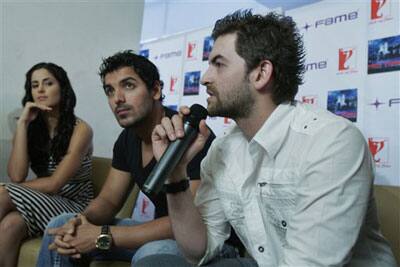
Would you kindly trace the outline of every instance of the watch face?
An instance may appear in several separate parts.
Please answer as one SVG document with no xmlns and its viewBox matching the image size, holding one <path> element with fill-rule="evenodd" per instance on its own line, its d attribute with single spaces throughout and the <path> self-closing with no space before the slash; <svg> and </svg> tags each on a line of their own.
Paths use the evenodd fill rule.
<svg viewBox="0 0 400 267">
<path fill-rule="evenodd" d="M 111 235 L 105 234 L 101 234 L 97 239 L 96 244 L 96 248 L 100 249 L 101 250 L 109 250 L 111 246 Z"/>
</svg>

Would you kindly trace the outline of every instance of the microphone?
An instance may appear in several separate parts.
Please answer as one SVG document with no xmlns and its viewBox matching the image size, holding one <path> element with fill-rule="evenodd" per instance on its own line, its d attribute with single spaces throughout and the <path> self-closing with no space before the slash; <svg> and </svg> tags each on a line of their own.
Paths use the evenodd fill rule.
<svg viewBox="0 0 400 267">
<path fill-rule="evenodd" d="M 197 136 L 198 132 L 199 123 L 202 119 L 206 119 L 208 114 L 205 108 L 198 104 L 193 104 L 190 108 L 190 113 L 188 116 L 184 116 L 184 137 L 177 139 L 169 144 L 169 145 L 162 156 L 159 161 L 155 166 L 149 176 L 146 180 L 144 184 L 142 189 L 144 193 L 151 194 L 156 194 L 160 192 L 166 180 L 181 159 L 184 153 Z"/>
</svg>

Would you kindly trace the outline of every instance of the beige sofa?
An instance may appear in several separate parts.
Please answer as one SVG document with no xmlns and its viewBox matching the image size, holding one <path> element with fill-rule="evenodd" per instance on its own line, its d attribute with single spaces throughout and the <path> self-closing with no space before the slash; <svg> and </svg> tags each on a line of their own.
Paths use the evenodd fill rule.
<svg viewBox="0 0 400 267">
<path fill-rule="evenodd" d="M 36 238 L 25 241 L 22 245 L 20 251 L 18 262 L 18 267 L 30 267 L 35 266 L 40 247 L 41 242 L 41 238 Z M 94 157 L 93 160 L 93 168 L 92 179 L 94 184 L 95 190 L 95 194 L 98 194 L 108 174 L 109 169 L 111 165 L 111 160 L 106 158 Z M 117 216 L 121 218 L 130 217 L 139 190 L 136 185 L 131 192 L 127 200 Z M 130 266 L 130 262 L 111 261 L 109 262 L 92 262 L 90 267 L 121 267 Z"/>
<path fill-rule="evenodd" d="M 387 238 L 390 243 L 397 260 L 398 264 L 400 264 L 400 187 L 378 186 L 374 187 L 377 206 L 378 206 L 379 218 L 383 235 Z M 25 241 L 21 248 L 18 267 L 28 267 L 35 266 L 41 239 L 37 238 Z M 111 159 L 99 158 L 93 158 L 93 178 L 96 193 L 99 192 L 106 177 L 111 163 Z M 124 206 L 119 213 L 117 217 L 129 217 L 134 205 L 138 191 L 137 185 L 135 186 Z M 118 267 L 131 266 L 126 262 L 115 262 L 92 262 L 90 267 Z"/>
<path fill-rule="evenodd" d="M 383 234 L 389 242 L 398 264 L 400 267 L 400 187 L 384 186 L 374 186 L 375 195 L 378 211 L 378 215 L 381 228 Z"/>
</svg>

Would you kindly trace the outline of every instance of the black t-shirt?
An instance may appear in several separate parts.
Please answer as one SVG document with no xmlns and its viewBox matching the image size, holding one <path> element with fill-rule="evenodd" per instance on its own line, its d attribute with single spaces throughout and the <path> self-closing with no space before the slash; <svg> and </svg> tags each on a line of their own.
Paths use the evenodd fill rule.
<svg viewBox="0 0 400 267">
<path fill-rule="evenodd" d="M 121 133 L 114 145 L 112 163 L 112 167 L 119 170 L 131 173 L 131 176 L 138 185 L 141 190 L 144 183 L 154 167 L 156 163 L 154 156 L 146 166 L 143 166 L 142 159 L 141 139 L 136 135 L 132 128 L 126 128 Z M 200 179 L 200 165 L 201 161 L 206 155 L 211 143 L 215 138 L 215 134 L 211 132 L 211 134 L 206 143 L 202 151 L 199 152 L 188 165 L 187 170 L 188 176 L 193 180 Z M 157 218 L 168 215 L 166 195 L 162 192 L 161 192 L 155 196 L 148 196 L 155 206 L 155 218 Z M 167 117 L 171 118 L 176 112 L 165 107 L 165 113 Z"/>
</svg>

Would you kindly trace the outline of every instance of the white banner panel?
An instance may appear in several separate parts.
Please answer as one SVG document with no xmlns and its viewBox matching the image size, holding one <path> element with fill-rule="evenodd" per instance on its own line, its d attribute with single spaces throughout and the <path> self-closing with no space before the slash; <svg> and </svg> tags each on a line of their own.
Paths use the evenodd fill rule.
<svg viewBox="0 0 400 267">
<path fill-rule="evenodd" d="M 212 27 L 205 28 L 152 41 L 142 43 L 140 53 L 150 59 L 159 69 L 161 78 L 164 82 L 164 87 L 163 92 L 165 96 L 164 104 L 174 109 L 178 108 L 182 105 L 190 106 L 195 103 L 207 106 L 207 97 L 206 88 L 200 84 L 201 78 L 208 66 L 208 56 L 211 51 L 213 44 L 211 37 Z M 225 118 L 212 118 L 208 117 L 207 123 L 217 136 L 223 135 L 230 126 L 235 125 L 232 120 Z"/>
<path fill-rule="evenodd" d="M 305 84 L 300 88 L 297 98 L 301 101 L 316 104 L 350 120 L 363 132 L 368 143 L 376 165 L 376 184 L 400 186 L 400 167 L 399 146 L 400 133 L 399 124 L 400 118 L 399 105 L 400 85 L 399 81 L 400 59 L 399 13 L 400 2 L 395 0 L 342 1 L 328 0 L 318 3 L 290 11 L 285 14 L 292 16 L 297 23 L 304 40 L 307 53 L 306 62 Z"/>
<path fill-rule="evenodd" d="M 300 88 L 296 99 L 317 105 L 350 120 L 363 132 L 371 150 L 376 166 L 377 175 L 375 182 L 379 184 L 400 186 L 400 154 L 399 150 L 400 128 L 400 28 L 400 2 L 396 0 L 382 0 L 348 1 L 327 0 L 285 12 L 295 20 L 303 37 L 306 51 L 306 62 L 305 83 Z M 149 42 L 142 44 L 142 53 L 148 56 L 158 67 L 164 83 L 165 104 L 175 107 L 197 103 L 206 106 L 207 95 L 204 86 L 200 85 L 201 78 L 208 66 L 207 57 L 214 42 L 209 38 L 212 28 L 210 27 Z M 207 123 L 217 135 L 222 135 L 235 124 L 232 120 L 225 118 L 208 118 Z"/>
<path fill-rule="evenodd" d="M 365 122 L 364 133 L 366 137 L 376 165 L 376 183 L 386 185 L 400 185 L 400 151 L 399 147 L 400 131 L 400 47 L 400 22 L 399 18 L 400 10 L 400 2 L 397 0 L 369 0 L 368 25 L 368 41 L 367 48 L 368 54 L 367 79 L 367 84 L 365 100 Z"/>
<path fill-rule="evenodd" d="M 180 101 L 180 93 L 183 86 L 183 82 L 181 74 L 182 72 L 182 64 L 185 51 L 184 48 L 184 35 L 177 35 L 151 42 L 141 44 L 140 54 L 150 59 L 158 68 L 160 73 L 160 77 L 164 84 L 162 92 L 165 97 L 164 104 L 176 110 Z"/>
<path fill-rule="evenodd" d="M 367 4 L 360 2 L 348 2 L 340 4 L 336 1 L 324 1 L 316 4 L 307 6 L 287 12 L 296 22 L 303 37 L 306 53 L 306 64 L 305 83 L 300 87 L 297 99 L 301 101 L 314 103 L 354 122 L 358 127 L 363 128 L 363 107 L 359 104 L 363 102 L 365 88 L 366 44 L 366 24 Z"/>
</svg>

